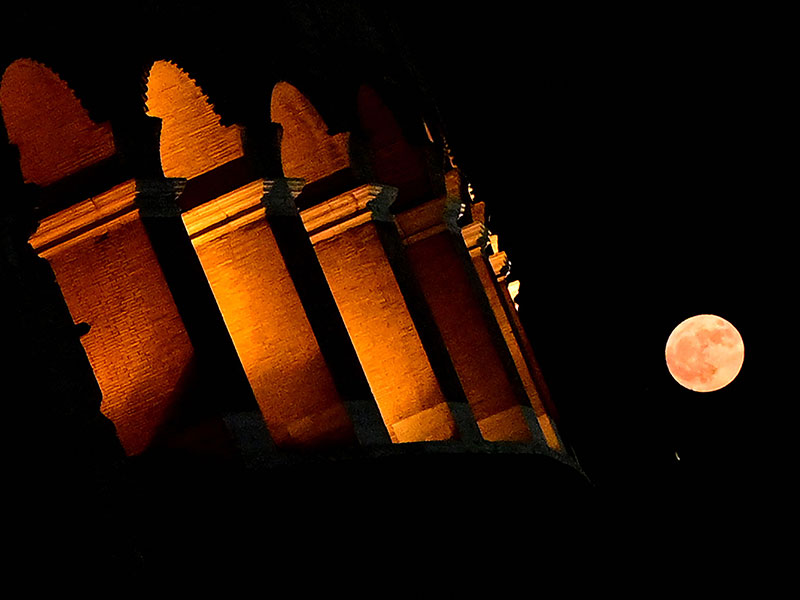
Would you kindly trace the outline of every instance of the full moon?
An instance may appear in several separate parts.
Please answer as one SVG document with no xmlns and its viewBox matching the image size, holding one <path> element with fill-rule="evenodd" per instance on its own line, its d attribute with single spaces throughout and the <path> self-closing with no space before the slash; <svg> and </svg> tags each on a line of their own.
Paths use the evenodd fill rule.
<svg viewBox="0 0 800 600">
<path fill-rule="evenodd" d="M 665 352 L 668 369 L 673 378 L 684 387 L 697 392 L 709 392 L 719 390 L 733 381 L 741 369 L 744 358 L 744 344 L 741 336 L 735 327 L 726 320 L 715 315 L 701 314 L 689 318 L 682 322 L 673 330 L 668 339 Z"/>
</svg>

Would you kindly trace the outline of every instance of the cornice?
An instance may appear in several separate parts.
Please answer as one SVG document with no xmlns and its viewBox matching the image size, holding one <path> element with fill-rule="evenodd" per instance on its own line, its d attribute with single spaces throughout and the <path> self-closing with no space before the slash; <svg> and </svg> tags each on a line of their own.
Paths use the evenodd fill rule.
<svg viewBox="0 0 800 600">
<path fill-rule="evenodd" d="M 389 210 L 397 195 L 397 188 L 380 184 L 365 184 L 307 209 L 301 211 L 301 217 L 313 244 L 335 236 L 349 229 L 370 221 L 394 222 L 394 217 Z"/>
<path fill-rule="evenodd" d="M 267 217 L 296 217 L 300 214 L 295 202 L 305 185 L 305 180 L 297 178 L 282 178 L 274 180 L 263 180 L 263 195 L 262 202 L 265 208 Z"/>
<path fill-rule="evenodd" d="M 57 247 L 62 249 L 66 246 L 74 244 L 96 233 L 97 229 L 118 221 L 138 209 L 137 201 L 138 189 L 136 180 L 131 179 L 116 186 L 101 194 L 96 195 L 42 219 L 37 230 L 29 240 L 34 249 L 44 256 Z"/>
<path fill-rule="evenodd" d="M 197 243 L 201 243 L 209 241 L 239 228 L 247 224 L 264 217 L 264 210 L 265 180 L 258 179 L 187 211 L 182 214 L 183 221 L 190 238 Z"/>
</svg>

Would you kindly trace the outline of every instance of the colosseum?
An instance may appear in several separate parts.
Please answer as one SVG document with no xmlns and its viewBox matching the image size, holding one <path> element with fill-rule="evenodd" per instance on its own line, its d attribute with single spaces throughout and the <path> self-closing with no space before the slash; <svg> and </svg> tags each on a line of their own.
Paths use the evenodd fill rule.
<svg viewBox="0 0 800 600">
<path fill-rule="evenodd" d="M 74 570 L 154 577 L 267 559 L 273 578 L 313 577 L 319 563 L 374 565 L 393 555 L 458 569 L 465 544 L 480 548 L 516 544 L 551 547 L 561 519 L 591 488 L 559 424 L 559 416 L 513 301 L 517 289 L 497 232 L 487 229 L 487 206 L 476 196 L 394 25 L 383 10 L 361 2 L 315 3 L 288 1 L 268 4 L 262 13 L 239 1 L 219 5 L 191 3 L 121 3 L 115 10 L 17 7 L 8 21 L 0 58 L 2 259 L 0 264 L 10 355 L 5 359 L 21 509 L 26 523 L 20 553 L 34 563 L 69 564 Z"/>
</svg>

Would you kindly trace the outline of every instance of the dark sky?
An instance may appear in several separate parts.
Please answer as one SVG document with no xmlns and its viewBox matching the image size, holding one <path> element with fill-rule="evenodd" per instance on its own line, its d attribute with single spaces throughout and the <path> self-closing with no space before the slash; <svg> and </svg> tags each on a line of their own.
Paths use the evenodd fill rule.
<svg viewBox="0 0 800 600">
<path fill-rule="evenodd" d="M 779 422 L 792 388 L 781 388 L 780 376 L 797 370 L 776 360 L 775 337 L 784 337 L 797 320 L 787 308 L 789 282 L 796 279 L 796 221 L 790 207 L 797 201 L 796 184 L 788 186 L 790 158 L 796 163 L 796 134 L 790 130 L 787 87 L 798 69 L 786 67 L 788 38 L 780 26 L 786 16 L 756 12 L 651 6 L 626 11 L 563 5 L 543 9 L 539 3 L 461 3 L 409 0 L 390 9 L 440 110 L 456 159 L 491 214 L 490 226 L 512 261 L 512 277 L 521 279 L 520 313 L 562 418 L 561 431 L 600 490 L 624 511 L 636 503 L 651 523 L 676 511 L 706 525 L 708 515 L 719 515 L 720 532 L 740 536 L 747 521 L 771 516 L 774 480 L 790 480 L 781 468 Z M 668 374 L 663 352 L 669 333 L 681 320 L 698 313 L 714 313 L 731 321 L 743 335 L 746 361 L 738 378 L 725 389 L 703 395 L 681 388 Z M 508 552 L 478 546 L 474 537 L 437 553 L 434 562 L 457 556 L 460 571 L 473 557 L 517 555 L 529 570 L 532 545 L 551 548 L 533 537 L 550 515 L 525 512 L 536 505 L 523 484 L 510 491 L 511 502 L 479 524 L 496 544 L 495 521 L 521 515 L 522 530 L 531 533 Z M 219 530 L 251 533 L 253 521 L 237 500 Z M 153 487 L 152 497 L 171 548 L 176 515 L 161 510 L 164 489 Z M 454 516 L 471 507 L 467 503 L 431 510 L 420 503 L 425 518 L 460 523 Z M 190 534 L 206 536 L 187 512 L 183 544 L 190 558 L 200 554 Z M 385 546 L 357 540 L 357 545 L 385 567 Z M 193 506 L 202 524 L 209 517 L 198 493 L 180 511 Z M 602 539 L 601 556 L 619 540 L 613 522 Z M 121 35 L 113 31 L 121 45 L 141 43 L 142 32 Z M 365 565 L 335 547 L 361 577 Z M 417 545 L 404 558 L 423 565 Z M 221 19 L 220 26 L 234 36 L 243 31 Z M 160 557 L 171 568 L 178 552 Z M 380 501 L 373 508 L 376 523 L 384 506 Z M 389 533 L 395 538 L 407 532 L 396 525 Z M 305 537 L 297 555 L 310 552 Z M 689 538 L 678 547 L 683 551 L 696 543 Z M 544 495 L 533 476 L 529 488 Z M 18 42 L 11 31 L 2 44 Z M 248 25 L 262 34 L 260 20 Z M 346 540 L 344 530 L 330 539 Z M 418 477 L 412 461 L 408 474 Z M 641 521 L 628 519 L 637 531 Z M 265 562 L 251 572 L 262 574 Z M 385 489 L 394 494 L 394 480 Z"/>
<path fill-rule="evenodd" d="M 613 485 L 641 480 L 671 482 L 689 472 L 693 481 L 736 474 L 770 435 L 772 357 L 764 315 L 779 315 L 787 278 L 788 243 L 782 225 L 791 225 L 786 179 L 789 174 L 786 45 L 781 15 L 678 7 L 617 10 L 568 6 L 544 8 L 500 1 L 481 5 L 409 1 L 389 9 L 438 105 L 457 161 L 491 214 L 490 227 L 512 259 L 512 277 L 521 279 L 521 315 L 563 418 L 563 430 L 590 474 Z M 673 326 L 697 313 L 713 313 L 732 321 L 744 338 L 746 356 L 741 375 L 727 389 L 708 394 L 692 393 L 676 385 L 666 370 L 663 347 Z"/>
<path fill-rule="evenodd" d="M 773 379 L 764 315 L 778 311 L 786 278 L 787 245 L 780 218 L 789 200 L 786 107 L 782 69 L 785 41 L 776 15 L 652 8 L 631 13 L 572 8 L 515 10 L 501 2 L 488 8 L 408 8 L 403 17 L 422 72 L 437 97 L 457 160 L 489 207 L 491 228 L 512 260 L 512 277 L 521 279 L 520 312 L 562 415 L 564 432 L 574 444 L 588 472 L 609 486 L 699 486 L 722 489 L 760 473 L 774 399 L 766 384 Z M 746 357 L 740 376 L 724 390 L 703 394 L 682 389 L 669 375 L 663 355 L 668 334 L 680 321 L 699 313 L 714 313 L 734 323 L 744 338 Z"/>
</svg>

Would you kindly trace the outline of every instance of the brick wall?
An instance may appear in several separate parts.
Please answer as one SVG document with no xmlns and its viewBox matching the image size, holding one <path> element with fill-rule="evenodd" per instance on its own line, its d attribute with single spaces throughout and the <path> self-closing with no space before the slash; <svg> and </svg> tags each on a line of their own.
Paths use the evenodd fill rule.
<svg viewBox="0 0 800 600">
<path fill-rule="evenodd" d="M 360 126 L 365 134 L 375 180 L 398 188 L 398 196 L 393 206 L 393 211 L 398 212 L 423 201 L 428 200 L 441 192 L 434 184 L 431 179 L 430 169 L 424 147 L 411 145 L 407 140 L 392 112 L 384 103 L 375 90 L 365 85 L 359 89 L 357 101 Z M 424 124 L 420 121 L 419 126 L 421 130 Z"/>
<path fill-rule="evenodd" d="M 454 421 L 430 364 L 373 224 L 367 223 L 347 230 L 334 237 L 317 243 L 315 249 L 392 440 L 397 442 L 450 439 L 456 436 Z"/>
<path fill-rule="evenodd" d="M 126 452 L 130 455 L 144 451 L 168 419 L 172 408 L 180 397 L 191 367 L 193 350 L 138 214 L 135 210 L 42 252 L 53 269 L 74 321 L 88 323 L 91 328 L 81 339 L 103 394 L 102 412 L 113 421 Z"/>
<path fill-rule="evenodd" d="M 531 433 L 519 405 L 519 401 L 489 331 L 486 319 L 468 279 L 464 264 L 457 254 L 450 232 L 441 232 L 408 246 L 408 254 L 413 270 L 443 338 L 483 437 L 490 441 L 527 441 L 531 439 Z"/>
<path fill-rule="evenodd" d="M 147 102 L 148 114 L 162 119 L 161 146 L 161 161 L 164 174 L 168 177 L 192 178 L 209 171 L 244 155 L 240 128 L 235 125 L 225 127 L 220 124 L 220 118 L 215 112 L 208 99 L 189 75 L 172 63 L 165 61 L 156 61 L 149 74 L 147 90 Z"/>
<path fill-rule="evenodd" d="M 44 65 L 29 59 L 18 59 L 5 70 L 0 87 L 0 104 L 10 142 L 19 148 L 21 171 L 26 182 L 48 185 L 112 156 L 116 152 L 110 125 L 94 123 L 66 83 Z"/>
<path fill-rule="evenodd" d="M 283 130 L 281 141 L 281 156 L 284 172 L 287 177 L 300 178 L 311 183 L 335 172 L 350 166 L 348 142 L 350 133 L 342 133 L 331 136 L 327 132 L 328 128 L 320 115 L 306 97 L 292 85 L 285 82 L 279 82 L 274 88 L 271 101 L 271 117 L 273 122 L 280 124 Z"/>
<path fill-rule="evenodd" d="M 497 280 L 487 258 L 474 250 L 472 260 L 488 299 L 493 313 L 496 319 L 520 379 L 548 446 L 558 451 L 562 448 L 553 426 L 540 397 L 531 372 L 519 343 L 515 336 L 511 321 L 506 311 L 508 307 L 499 289 L 501 285 Z"/>
<path fill-rule="evenodd" d="M 274 237 L 265 218 L 263 209 L 257 209 L 233 222 L 224 216 L 235 211 L 224 207 L 224 197 L 183 214 L 190 232 L 203 228 L 198 222 L 213 223 L 216 228 L 192 237 L 195 248 L 273 439 L 278 445 L 287 446 L 350 441 L 354 439 L 352 425 L 337 391 Z"/>
</svg>

